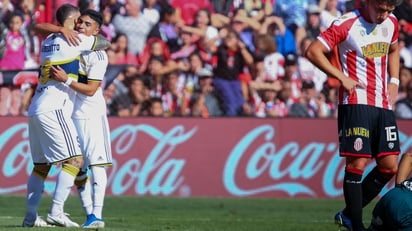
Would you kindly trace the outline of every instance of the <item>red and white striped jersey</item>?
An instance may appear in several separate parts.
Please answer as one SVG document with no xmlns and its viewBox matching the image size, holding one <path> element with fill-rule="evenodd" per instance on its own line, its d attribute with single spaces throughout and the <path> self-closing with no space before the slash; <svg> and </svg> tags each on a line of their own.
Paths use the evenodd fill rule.
<svg viewBox="0 0 412 231">
<path fill-rule="evenodd" d="M 330 51 L 337 45 L 339 56 L 339 65 L 344 74 L 357 81 L 366 85 L 366 89 L 359 87 L 350 95 L 341 86 L 339 90 L 339 104 L 363 104 L 388 109 L 392 107 L 389 103 L 387 91 L 388 75 L 388 54 L 390 45 L 397 42 L 398 36 L 398 22 L 394 15 L 390 15 L 382 24 L 372 24 L 365 20 L 358 10 L 348 13 L 337 19 L 327 30 L 320 34 L 318 38 Z"/>
</svg>

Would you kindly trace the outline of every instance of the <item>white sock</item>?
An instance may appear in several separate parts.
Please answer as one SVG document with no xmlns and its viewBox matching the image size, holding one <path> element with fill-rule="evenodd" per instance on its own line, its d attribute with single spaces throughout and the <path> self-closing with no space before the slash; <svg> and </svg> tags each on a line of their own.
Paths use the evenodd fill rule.
<svg viewBox="0 0 412 231">
<path fill-rule="evenodd" d="M 41 200 L 44 187 L 44 179 L 36 175 L 32 172 L 32 173 L 29 177 L 27 184 L 26 206 L 26 212 L 25 219 L 30 220 L 35 220 L 37 216 L 37 210 Z"/>
<path fill-rule="evenodd" d="M 106 188 L 107 184 L 107 178 L 106 169 L 103 167 L 98 166 L 94 166 L 90 169 L 92 170 L 93 178 L 93 213 L 97 218 L 101 219 L 102 217 L 102 211 L 104 203 L 105 193 Z"/>
<path fill-rule="evenodd" d="M 86 213 L 86 215 L 88 215 L 92 214 L 93 210 L 93 203 L 91 195 L 91 187 L 89 178 L 86 172 L 85 173 L 81 175 L 76 177 L 76 184 L 79 196 L 83 207 Z"/>
<path fill-rule="evenodd" d="M 64 164 L 58 176 L 56 184 L 56 188 L 54 194 L 52 204 L 50 211 L 51 215 L 55 216 L 59 215 L 64 212 L 63 208 L 64 204 L 68 197 L 71 191 L 71 189 L 74 184 L 74 182 L 75 178 L 80 170 L 74 166 L 69 164 Z"/>
</svg>

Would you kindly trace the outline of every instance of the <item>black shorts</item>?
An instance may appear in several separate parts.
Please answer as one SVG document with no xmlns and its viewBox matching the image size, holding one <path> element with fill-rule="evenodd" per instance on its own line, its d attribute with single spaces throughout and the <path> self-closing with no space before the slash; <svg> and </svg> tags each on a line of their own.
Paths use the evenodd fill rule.
<svg viewBox="0 0 412 231">
<path fill-rule="evenodd" d="M 371 157 L 377 157 L 385 155 L 398 155 L 400 152 L 399 138 L 398 129 L 393 111 L 381 108 L 365 105 L 339 105 L 338 112 L 338 126 L 340 154 L 342 156 Z"/>
</svg>

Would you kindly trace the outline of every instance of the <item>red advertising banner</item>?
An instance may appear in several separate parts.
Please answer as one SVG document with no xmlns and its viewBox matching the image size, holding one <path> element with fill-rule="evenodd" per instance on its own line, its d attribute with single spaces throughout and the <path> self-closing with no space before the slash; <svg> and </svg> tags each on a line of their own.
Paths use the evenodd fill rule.
<svg viewBox="0 0 412 231">
<path fill-rule="evenodd" d="M 112 148 L 114 163 L 108 170 L 107 195 L 197 196 L 220 197 L 296 197 L 329 198 L 342 197 L 342 184 L 344 165 L 344 159 L 339 157 L 338 152 L 337 121 L 333 119 L 322 120 L 304 119 L 214 118 L 210 119 L 188 118 L 109 118 L 111 129 Z M 1 171 L 0 194 L 20 194 L 25 193 L 27 179 L 31 172 L 32 167 L 28 136 L 27 117 L 2 117 L 0 125 L 0 155 Z M 403 120 L 398 122 L 402 152 L 412 148 L 412 121 Z M 56 168 L 49 174 L 44 191 L 51 194 L 55 188 Z M 374 167 L 372 160 L 368 170 Z"/>
</svg>

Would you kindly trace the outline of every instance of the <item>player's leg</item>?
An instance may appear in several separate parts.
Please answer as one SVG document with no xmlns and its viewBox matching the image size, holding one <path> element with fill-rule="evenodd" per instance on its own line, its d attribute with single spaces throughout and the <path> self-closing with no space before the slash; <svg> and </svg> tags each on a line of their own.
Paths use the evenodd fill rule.
<svg viewBox="0 0 412 231">
<path fill-rule="evenodd" d="M 41 143 L 43 138 L 47 139 L 42 128 L 37 117 L 29 117 L 29 138 L 31 155 L 34 167 L 30 176 L 27 183 L 26 206 L 26 213 L 23 222 L 22 227 L 42 227 L 47 226 L 46 222 L 38 216 L 37 210 L 41 200 L 44 188 L 44 183 L 50 170 L 51 165 L 47 164 L 48 162 L 44 155 L 45 152 L 42 148 Z"/>
<path fill-rule="evenodd" d="M 346 157 L 346 164 L 343 183 L 343 192 L 346 206 L 344 210 L 335 215 L 335 222 L 351 230 L 364 230 L 362 215 L 362 177 L 368 161 L 372 156 L 370 145 L 370 137 L 367 135 L 369 130 L 368 123 L 370 118 L 364 115 L 370 115 L 369 107 L 361 105 L 340 105 L 338 112 L 338 124 L 340 148 L 340 155 Z"/>
<path fill-rule="evenodd" d="M 112 162 L 110 131 L 106 115 L 102 115 L 102 116 L 94 118 L 86 123 L 76 123 L 77 127 L 82 127 L 84 137 L 85 151 L 87 158 L 85 161 L 87 162 L 92 173 L 92 185 L 93 209 L 92 213 L 87 213 L 87 219 L 83 227 L 93 227 L 100 228 L 105 226 L 102 213 L 105 195 L 105 191 L 107 186 L 107 175 L 105 166 L 111 166 Z"/>
<path fill-rule="evenodd" d="M 365 178 L 362 183 L 362 193 L 363 191 L 362 207 L 364 207 L 370 203 L 381 191 L 386 184 L 391 180 L 396 173 L 398 164 L 397 159 L 397 155 L 391 155 L 378 157 L 376 158 L 377 165 Z"/>
<path fill-rule="evenodd" d="M 58 110 L 42 114 L 40 118 L 40 122 L 45 134 L 48 139 L 42 141 L 41 145 L 46 149 L 51 150 L 46 155 L 50 163 L 61 163 L 62 167 L 57 177 L 56 187 L 51 208 L 47 218 L 47 222 L 60 226 L 71 226 L 78 227 L 78 225 L 68 219 L 63 210 L 64 203 L 69 195 L 74 182 L 74 180 L 83 164 L 83 160 L 80 149 L 78 139 L 77 132 L 69 115 L 61 110 Z"/>
<path fill-rule="evenodd" d="M 363 224 L 362 215 L 362 179 L 364 170 L 368 161 L 368 158 L 347 157 L 343 187 L 346 207 L 343 212 L 350 218 L 353 231 L 354 230 L 364 230 Z"/>
<path fill-rule="evenodd" d="M 75 183 L 82 206 L 84 209 L 86 213 L 86 215 L 88 215 L 92 214 L 93 210 L 93 204 L 91 192 L 90 178 L 89 178 L 87 173 L 87 169 L 81 171 L 76 178 Z"/>
<path fill-rule="evenodd" d="M 377 165 L 368 175 L 364 180 L 362 185 L 363 191 L 363 206 L 365 206 L 380 193 L 383 187 L 391 180 L 398 170 L 398 156 L 400 151 L 397 126 L 393 111 L 379 108 L 375 108 L 371 113 L 375 115 L 377 119 L 371 121 L 373 129 L 370 132 L 371 140 L 372 153 L 375 158 Z"/>
<path fill-rule="evenodd" d="M 29 178 L 27 184 L 26 207 L 26 212 L 25 217 L 23 221 L 23 227 L 43 227 L 48 226 L 46 222 L 38 216 L 37 210 L 41 200 L 43 192 L 45 179 L 46 179 L 51 166 L 44 164 L 38 164 L 40 165 L 35 165 Z"/>
</svg>

